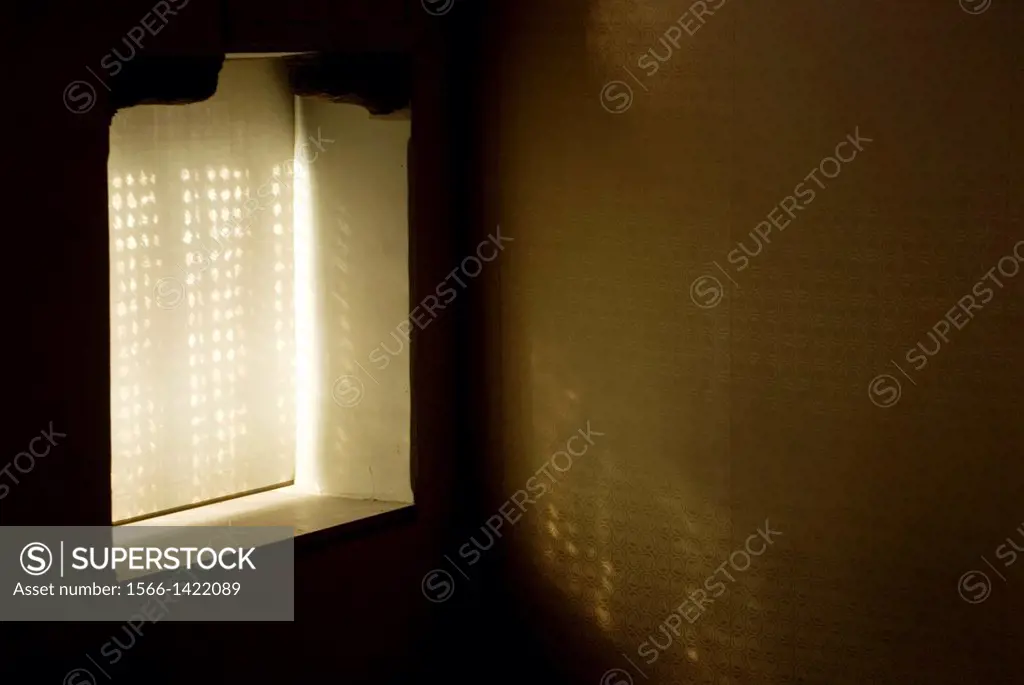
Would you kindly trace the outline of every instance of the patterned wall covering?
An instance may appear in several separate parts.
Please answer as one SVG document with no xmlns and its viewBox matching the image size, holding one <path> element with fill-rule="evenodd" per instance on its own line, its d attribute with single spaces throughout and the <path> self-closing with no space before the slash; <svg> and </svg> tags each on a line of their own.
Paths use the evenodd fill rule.
<svg viewBox="0 0 1024 685">
<path fill-rule="evenodd" d="M 1024 252 L 1024 138 L 1023 4 L 1006 0 L 916 0 L 901 3 L 578 0 L 555 3 L 526 0 L 497 7 L 489 18 L 485 124 L 486 220 L 514 237 L 488 301 L 501 304 L 490 334 L 501 420 L 490 427 L 501 443 L 497 489 L 506 496 L 522 486 L 567 434 L 587 420 L 607 434 L 509 534 L 507 586 L 524 624 L 550 662 L 580 683 L 1024 683 L 1018 652 L 1024 572 L 1021 499 L 1024 276 L 1017 275 Z M 692 623 L 668 618 L 693 592 L 717 593 Z M 743 552 L 766 523 L 781 533 L 758 555 Z M 800 207 L 789 217 L 777 207 L 796 192 Z"/>
</svg>

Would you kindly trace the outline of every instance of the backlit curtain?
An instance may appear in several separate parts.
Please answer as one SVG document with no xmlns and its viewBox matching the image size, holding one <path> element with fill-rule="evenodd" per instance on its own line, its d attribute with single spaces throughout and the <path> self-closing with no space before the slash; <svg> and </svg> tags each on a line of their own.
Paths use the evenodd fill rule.
<svg viewBox="0 0 1024 685">
<path fill-rule="evenodd" d="M 290 481 L 294 475 L 295 412 L 292 199 L 294 107 L 283 70 L 270 60 L 227 60 L 221 73 L 217 93 L 205 102 L 176 106 L 140 106 L 120 111 L 112 121 L 109 164 L 112 477 L 113 519 L 118 521 L 204 502 Z"/>
</svg>

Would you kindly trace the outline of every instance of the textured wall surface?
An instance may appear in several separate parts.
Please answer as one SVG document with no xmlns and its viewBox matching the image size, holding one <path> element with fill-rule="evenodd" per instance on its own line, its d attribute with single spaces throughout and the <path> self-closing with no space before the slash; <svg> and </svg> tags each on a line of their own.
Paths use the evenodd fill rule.
<svg viewBox="0 0 1024 685">
<path fill-rule="evenodd" d="M 490 8 L 486 22 L 487 56 L 479 70 L 484 115 L 481 231 L 497 222 L 515 241 L 488 282 L 488 375 L 500 419 L 491 418 L 494 507 L 522 487 L 585 422 L 603 433 L 506 536 L 502 582 L 520 616 L 516 640 L 533 644 L 544 663 L 580 683 L 967 683 L 1024 682 L 1017 654 L 1024 570 L 1007 538 L 1023 550 L 1020 449 L 1024 276 L 1017 274 L 1024 251 L 1022 89 L 1022 3 L 918 0 L 896 3 L 793 0 L 768 2 L 579 0 L 554 3 L 525 0 Z M 766 521 L 782 535 L 758 541 Z"/>
<path fill-rule="evenodd" d="M 312 188 L 311 214 L 315 228 L 318 337 L 323 347 L 315 371 L 323 385 L 318 411 L 319 434 L 315 480 L 319 490 L 330 494 L 408 502 L 412 501 L 409 461 L 410 392 L 409 383 L 410 310 L 408 268 L 408 177 L 407 156 L 412 121 L 373 117 L 361 106 L 305 97 L 299 111 L 305 135 L 331 137 L 330 148 L 311 170 Z"/>
</svg>

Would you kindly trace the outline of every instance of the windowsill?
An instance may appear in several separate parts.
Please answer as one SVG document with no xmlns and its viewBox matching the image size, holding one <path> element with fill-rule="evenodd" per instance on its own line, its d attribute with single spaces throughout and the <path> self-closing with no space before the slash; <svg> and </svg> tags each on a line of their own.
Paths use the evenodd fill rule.
<svg viewBox="0 0 1024 685">
<path fill-rule="evenodd" d="M 326 534 L 360 532 L 396 521 L 411 518 L 413 503 L 358 499 L 336 496 L 312 494 L 298 490 L 294 485 L 271 490 L 125 524 L 122 528 L 166 526 L 172 527 L 213 526 L 256 526 L 293 528 L 295 537 L 302 538 L 303 543 L 319 540 Z"/>
</svg>

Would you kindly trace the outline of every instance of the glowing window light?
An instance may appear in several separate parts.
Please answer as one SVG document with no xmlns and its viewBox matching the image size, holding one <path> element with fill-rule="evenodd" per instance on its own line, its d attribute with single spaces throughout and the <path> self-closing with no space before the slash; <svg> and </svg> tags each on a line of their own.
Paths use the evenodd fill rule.
<svg viewBox="0 0 1024 685">
<path fill-rule="evenodd" d="M 225 145 L 209 144 L 217 125 L 197 137 L 185 128 L 191 106 L 143 106 L 120 111 L 112 123 L 108 186 L 110 221 L 112 509 L 117 522 L 292 481 L 295 465 L 294 300 L 274 287 L 278 271 L 291 271 L 292 245 L 277 250 L 291 237 L 291 188 L 275 193 L 273 210 L 252 213 L 245 204 L 274 174 L 295 144 L 292 124 L 281 127 L 279 152 L 262 154 L 258 148 L 267 144 L 264 130 L 236 150 L 232 129 L 223 128 Z M 181 284 L 181 299 L 173 308 L 160 301 L 155 285 L 170 278 Z M 153 110 L 160 110 L 158 126 L 167 126 L 165 149 L 153 150 Z M 196 112 L 216 104 L 218 95 L 194 106 Z M 247 218 L 233 226 L 229 221 Z"/>
</svg>

